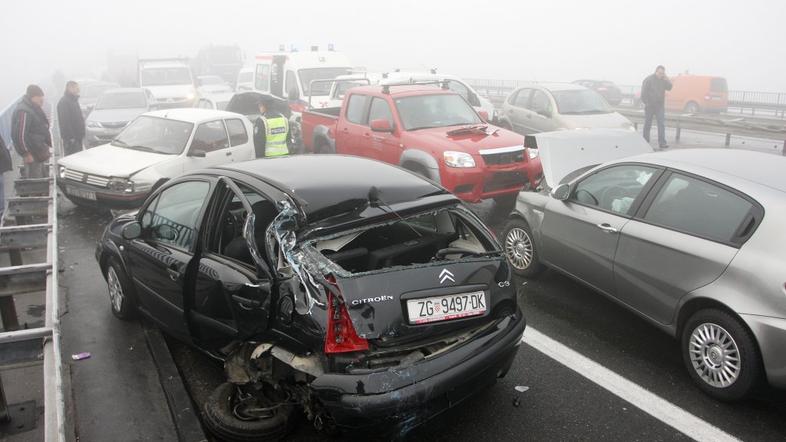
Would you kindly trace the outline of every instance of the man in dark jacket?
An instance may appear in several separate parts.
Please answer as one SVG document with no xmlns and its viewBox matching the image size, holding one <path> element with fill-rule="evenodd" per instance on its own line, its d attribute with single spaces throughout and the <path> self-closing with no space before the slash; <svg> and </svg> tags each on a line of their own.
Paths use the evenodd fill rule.
<svg viewBox="0 0 786 442">
<path fill-rule="evenodd" d="M 643 131 L 644 138 L 649 142 L 653 117 L 657 118 L 659 148 L 668 148 L 665 137 L 665 92 L 672 89 L 672 83 L 666 75 L 664 66 L 658 65 L 654 73 L 645 78 L 642 85 L 641 92 L 641 100 L 645 106 L 645 119 Z"/>
<path fill-rule="evenodd" d="M 44 164 L 49 159 L 52 143 L 48 119 L 43 110 L 44 96 L 43 90 L 38 85 L 29 85 L 26 93 L 15 109 L 12 118 L 12 138 L 15 150 L 23 159 L 26 169 L 26 178 L 36 178 L 45 177 Z"/>
<path fill-rule="evenodd" d="M 57 104 L 57 111 L 60 134 L 63 144 L 63 155 L 66 156 L 81 151 L 83 147 L 83 140 L 85 133 L 85 123 L 78 100 L 80 91 L 78 83 L 74 81 L 67 81 L 64 94 Z"/>
</svg>

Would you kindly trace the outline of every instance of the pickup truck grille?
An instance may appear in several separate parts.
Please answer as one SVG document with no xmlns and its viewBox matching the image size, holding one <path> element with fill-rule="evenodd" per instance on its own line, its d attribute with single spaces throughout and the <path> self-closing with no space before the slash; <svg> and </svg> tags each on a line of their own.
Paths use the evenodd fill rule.
<svg viewBox="0 0 786 442">
<path fill-rule="evenodd" d="M 527 177 L 526 173 L 516 171 L 511 172 L 503 172 L 495 173 L 490 180 L 487 180 L 484 184 L 484 192 L 488 192 L 498 190 L 515 187 L 523 187 L 527 182 Z"/>
<path fill-rule="evenodd" d="M 92 175 L 77 171 L 67 169 L 65 173 L 65 179 L 68 180 L 104 188 L 106 188 L 108 184 L 109 180 L 108 178 L 95 175 Z"/>
<path fill-rule="evenodd" d="M 498 165 L 509 164 L 513 163 L 524 162 L 525 158 L 524 156 L 525 154 L 522 147 L 522 150 L 507 152 L 488 154 L 481 154 L 482 157 L 486 165 Z"/>
</svg>

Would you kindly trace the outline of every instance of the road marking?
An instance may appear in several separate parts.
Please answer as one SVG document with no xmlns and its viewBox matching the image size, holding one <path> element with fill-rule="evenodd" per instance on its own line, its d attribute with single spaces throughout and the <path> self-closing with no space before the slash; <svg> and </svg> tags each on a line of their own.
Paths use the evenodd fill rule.
<svg viewBox="0 0 786 442">
<path fill-rule="evenodd" d="M 593 382 L 659 420 L 697 441 L 738 441 L 738 439 L 720 429 L 638 385 L 528 326 L 521 341 L 525 343 Z"/>
</svg>

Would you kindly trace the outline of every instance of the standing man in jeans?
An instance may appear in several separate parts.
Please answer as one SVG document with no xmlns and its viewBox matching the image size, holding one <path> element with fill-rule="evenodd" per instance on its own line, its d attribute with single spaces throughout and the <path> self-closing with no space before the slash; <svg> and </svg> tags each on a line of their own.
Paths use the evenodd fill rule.
<svg viewBox="0 0 786 442">
<path fill-rule="evenodd" d="M 44 98 L 43 90 L 38 85 L 31 85 L 27 87 L 26 93 L 15 109 L 12 118 L 12 138 L 15 150 L 22 157 L 26 167 L 26 178 L 41 178 L 46 176 L 44 166 L 50 155 L 50 150 L 52 143 L 48 119 L 43 110 Z"/>
<path fill-rule="evenodd" d="M 60 134 L 63 144 L 63 155 L 66 156 L 83 150 L 83 140 L 85 133 L 85 124 L 81 109 L 78 101 L 80 90 L 78 83 L 74 81 L 67 81 L 64 94 L 57 104 L 57 111 Z"/>
<path fill-rule="evenodd" d="M 658 143 L 660 148 L 664 149 L 668 147 L 665 137 L 665 92 L 672 89 L 672 83 L 666 75 L 664 66 L 660 65 L 656 68 L 655 72 L 644 79 L 641 90 L 641 100 L 645 107 L 645 120 L 643 130 L 643 137 L 649 142 L 653 117 L 657 118 L 658 134 Z"/>
</svg>

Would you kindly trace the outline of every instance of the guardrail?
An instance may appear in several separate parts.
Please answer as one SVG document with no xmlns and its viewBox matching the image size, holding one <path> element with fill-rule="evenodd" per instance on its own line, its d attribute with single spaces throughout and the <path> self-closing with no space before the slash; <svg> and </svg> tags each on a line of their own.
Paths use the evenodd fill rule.
<svg viewBox="0 0 786 442">
<path fill-rule="evenodd" d="M 14 181 L 15 197 L 7 199 L 3 216 L 0 220 L 0 253 L 8 253 L 10 266 L 0 267 L 0 315 L 4 329 L 0 334 L 0 350 L 21 343 L 31 343 L 40 350 L 31 355 L 21 357 L 14 361 L 36 364 L 42 359 L 44 401 L 43 405 L 44 439 L 49 442 L 65 442 L 65 399 L 63 387 L 62 362 L 60 338 L 60 312 L 58 286 L 58 234 L 55 161 L 53 156 L 47 170 L 48 177 L 30 179 L 25 167 L 20 168 L 20 177 Z M 45 317 L 43 326 L 31 328 L 20 327 L 14 296 L 33 293 L 44 291 Z M 2 378 L 0 378 L 0 430 L 16 426 L 14 408 L 7 403 Z M 45 258 L 41 260 L 31 256 L 39 256 L 43 249 Z"/>
</svg>

